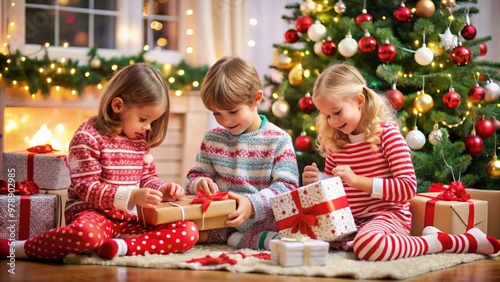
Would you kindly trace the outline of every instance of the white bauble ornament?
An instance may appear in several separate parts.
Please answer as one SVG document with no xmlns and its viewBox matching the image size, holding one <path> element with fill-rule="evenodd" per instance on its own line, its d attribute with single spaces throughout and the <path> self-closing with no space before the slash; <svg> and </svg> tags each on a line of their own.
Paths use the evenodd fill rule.
<svg viewBox="0 0 500 282">
<path fill-rule="evenodd" d="M 433 131 L 431 131 L 428 137 L 429 142 L 433 145 L 435 145 L 441 141 L 443 136 L 442 132 L 439 129 L 439 128 L 438 124 L 435 124 L 433 128 Z"/>
<path fill-rule="evenodd" d="M 345 38 L 340 41 L 338 45 L 338 51 L 342 56 L 347 57 L 351 57 L 357 53 L 358 49 L 358 44 L 356 40 L 352 38 L 352 34 L 348 33 Z"/>
<path fill-rule="evenodd" d="M 411 149 L 418 150 L 422 148 L 425 144 L 426 140 L 425 135 L 415 127 L 406 135 L 405 139 L 408 145 Z"/>
<path fill-rule="evenodd" d="M 433 51 L 430 48 L 426 47 L 426 46 L 425 42 L 419 49 L 417 49 L 414 55 L 414 58 L 417 63 L 422 66 L 424 66 L 428 65 L 433 61 L 434 55 Z"/>
<path fill-rule="evenodd" d="M 310 39 L 314 41 L 318 41 L 322 39 L 326 34 L 326 27 L 323 25 L 318 21 L 315 22 L 315 23 L 311 25 L 307 31 L 307 34 Z"/>
<path fill-rule="evenodd" d="M 91 68 L 92 68 L 96 69 L 101 67 L 101 63 L 100 59 L 96 56 L 94 56 L 90 62 L 90 64 Z"/>
<path fill-rule="evenodd" d="M 496 101 L 499 97 L 500 99 L 500 86 L 496 83 L 490 80 L 484 87 L 483 85 L 483 87 L 485 91 L 485 95 L 484 99 L 489 102 Z"/>
<path fill-rule="evenodd" d="M 281 118 L 285 117 L 288 113 L 290 109 L 290 105 L 282 98 L 279 99 L 272 104 L 271 109 L 272 112 L 276 117 Z"/>
<path fill-rule="evenodd" d="M 327 57 L 326 56 L 322 51 L 322 49 L 323 41 L 319 41 L 315 43 L 313 49 L 314 49 L 314 53 L 319 56 L 323 57 Z"/>
<path fill-rule="evenodd" d="M 300 10 L 302 14 L 308 16 L 306 15 L 312 14 L 317 12 L 317 5 L 315 2 L 308 0 L 306 0 L 300 4 Z"/>
</svg>

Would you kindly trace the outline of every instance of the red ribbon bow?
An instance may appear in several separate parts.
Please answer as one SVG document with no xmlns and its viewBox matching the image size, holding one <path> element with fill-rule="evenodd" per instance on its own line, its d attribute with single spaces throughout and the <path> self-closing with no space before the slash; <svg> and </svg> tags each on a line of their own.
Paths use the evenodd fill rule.
<svg viewBox="0 0 500 282">
<path fill-rule="evenodd" d="M 0 180 L 0 194 L 6 195 L 10 193 L 12 193 L 15 195 L 27 196 L 33 194 L 39 193 L 40 189 L 40 187 L 33 181 L 28 180 L 21 182 L 15 182 L 15 184 L 13 188 L 11 184 L 9 188 L 9 182 L 3 180 Z M 14 190 L 11 189 L 14 188 Z"/>
<path fill-rule="evenodd" d="M 33 147 L 28 148 L 27 151 L 34 153 L 49 153 L 58 150 L 53 149 L 51 145 L 49 144 L 45 144 L 43 145 L 37 145 Z"/>
<path fill-rule="evenodd" d="M 191 204 L 197 203 L 201 203 L 202 205 L 202 209 L 203 213 L 206 212 L 210 205 L 212 201 L 218 201 L 223 200 L 227 198 L 228 192 L 219 192 L 215 194 L 211 195 L 208 195 L 205 190 L 201 189 L 197 189 L 197 197 L 192 200 Z"/>
<path fill-rule="evenodd" d="M 438 183 L 434 183 L 428 188 L 429 192 L 441 192 L 437 197 L 437 199 L 448 201 L 457 201 L 464 202 L 470 200 L 471 198 L 470 194 L 468 194 L 462 182 L 458 181 L 452 181 L 448 186 L 448 188 L 445 187 L 445 185 Z"/>
</svg>

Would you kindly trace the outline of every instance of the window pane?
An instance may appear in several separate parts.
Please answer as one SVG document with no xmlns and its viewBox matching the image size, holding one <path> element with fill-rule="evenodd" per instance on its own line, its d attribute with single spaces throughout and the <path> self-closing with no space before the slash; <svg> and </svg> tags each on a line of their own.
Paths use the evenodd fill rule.
<svg viewBox="0 0 500 282">
<path fill-rule="evenodd" d="M 89 36 L 88 32 L 89 20 L 89 16 L 88 14 L 60 11 L 60 44 L 69 43 L 69 46 L 76 47 L 89 47 Z"/>
<path fill-rule="evenodd" d="M 58 0 L 59 6 L 66 7 L 71 7 L 86 8 L 86 9 L 90 8 L 89 4 L 89 0 Z"/>
<path fill-rule="evenodd" d="M 55 5 L 56 1 L 57 0 L 26 0 L 26 3 L 29 4 L 36 4 L 51 5 Z"/>
<path fill-rule="evenodd" d="M 94 5 L 95 9 L 104 10 L 109 10 L 114 11 L 117 9 L 116 0 L 108 0 L 104 1 L 100 0 L 93 0 L 95 1 Z"/>
<path fill-rule="evenodd" d="M 55 44 L 55 20 L 54 11 L 49 10 L 45 10 L 33 8 L 26 8 L 25 40 L 27 44 L 40 44 L 42 45 L 46 43 L 53 45 Z"/>
<path fill-rule="evenodd" d="M 95 43 L 96 47 L 101 48 L 107 48 L 112 49 L 116 48 L 115 43 L 116 18 L 111 16 L 95 16 L 95 22 L 94 33 Z"/>
</svg>

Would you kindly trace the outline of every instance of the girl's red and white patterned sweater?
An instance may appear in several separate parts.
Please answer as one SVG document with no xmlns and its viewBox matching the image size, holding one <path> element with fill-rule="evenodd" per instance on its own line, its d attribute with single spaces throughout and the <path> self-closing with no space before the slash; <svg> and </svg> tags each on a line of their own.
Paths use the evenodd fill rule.
<svg viewBox="0 0 500 282">
<path fill-rule="evenodd" d="M 65 215 L 67 223 L 71 222 L 79 212 L 87 210 L 97 210 L 112 218 L 125 221 L 133 221 L 138 219 L 135 205 L 128 205 L 132 190 L 145 187 L 157 190 L 166 183 L 157 176 L 155 164 L 145 140 L 145 136 L 141 136 L 131 139 L 122 134 L 115 136 L 102 135 L 94 128 L 95 118 L 90 118 L 77 129 L 70 144 L 68 157 L 70 170 L 71 184 L 68 190 L 68 200 L 66 204 Z"/>
</svg>

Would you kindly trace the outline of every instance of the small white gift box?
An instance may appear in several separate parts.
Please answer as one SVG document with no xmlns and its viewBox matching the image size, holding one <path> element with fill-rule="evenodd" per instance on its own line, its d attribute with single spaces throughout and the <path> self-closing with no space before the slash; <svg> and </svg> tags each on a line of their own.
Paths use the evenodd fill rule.
<svg viewBox="0 0 500 282">
<path fill-rule="evenodd" d="M 271 253 L 271 261 L 272 261 L 282 266 L 288 267 L 306 265 L 312 266 L 313 265 L 326 265 L 326 261 L 329 249 L 329 243 L 319 240 L 312 239 L 302 240 L 297 240 L 286 238 L 282 239 L 273 239 L 269 241 L 269 245 Z"/>
</svg>

